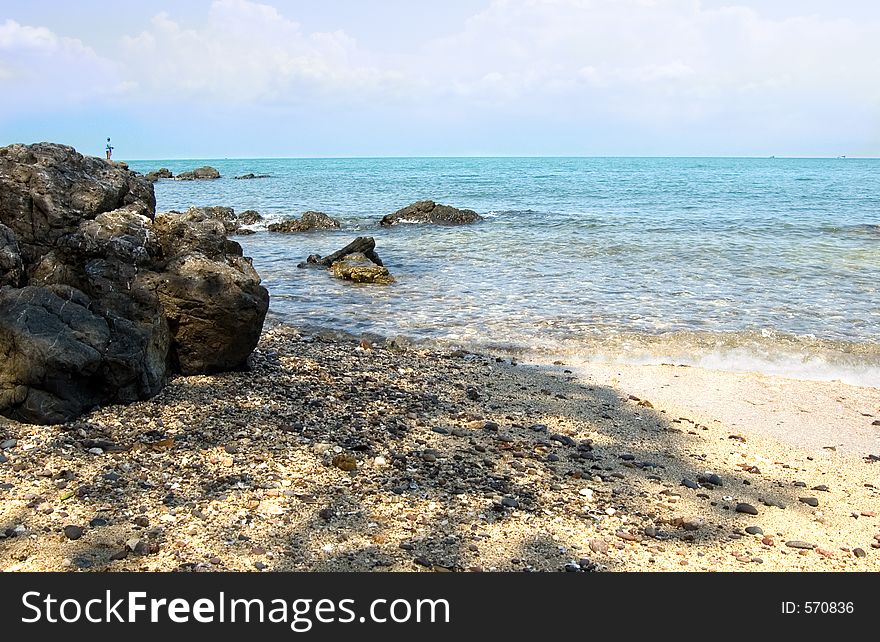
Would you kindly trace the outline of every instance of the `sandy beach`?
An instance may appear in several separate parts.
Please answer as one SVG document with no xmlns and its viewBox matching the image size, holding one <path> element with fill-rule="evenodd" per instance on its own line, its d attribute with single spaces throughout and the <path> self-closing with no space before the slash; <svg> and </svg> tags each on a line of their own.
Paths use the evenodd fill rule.
<svg viewBox="0 0 880 642">
<path fill-rule="evenodd" d="M 880 393 L 877 389 L 672 366 L 528 366 L 492 357 L 310 333 L 287 325 L 267 325 L 248 372 L 176 378 L 153 400 L 99 409 L 65 426 L 37 426 L 2 420 L 0 430 L 0 568 L 7 570 L 476 571 L 880 571 L 880 425 Z"/>
</svg>

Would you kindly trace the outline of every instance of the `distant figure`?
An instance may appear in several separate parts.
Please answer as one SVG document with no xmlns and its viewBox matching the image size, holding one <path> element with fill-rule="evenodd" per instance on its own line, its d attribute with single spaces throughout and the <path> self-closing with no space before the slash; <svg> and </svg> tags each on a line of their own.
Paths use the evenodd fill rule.
<svg viewBox="0 0 880 642">
<path fill-rule="evenodd" d="M 111 160 L 112 155 L 113 147 L 110 143 L 111 140 L 108 136 L 107 140 L 106 149 L 106 158 L 107 160 Z"/>
</svg>

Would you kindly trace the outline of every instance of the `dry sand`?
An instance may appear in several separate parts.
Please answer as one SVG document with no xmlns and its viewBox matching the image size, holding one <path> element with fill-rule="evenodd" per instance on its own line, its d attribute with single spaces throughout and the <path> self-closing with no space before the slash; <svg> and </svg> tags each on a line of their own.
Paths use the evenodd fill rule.
<svg viewBox="0 0 880 642">
<path fill-rule="evenodd" d="M 577 372 L 512 364 L 487 356 L 368 344 L 347 338 L 314 336 L 292 327 L 278 326 L 266 330 L 249 372 L 174 379 L 160 396 L 148 401 L 101 409 L 70 425 L 47 427 L 0 422 L 0 442 L 8 441 L 0 459 L 0 568 L 11 570 L 554 570 L 816 570 L 880 571 L 880 463 L 868 455 L 880 455 L 880 393 L 877 389 L 667 366 L 586 365 Z M 723 484 L 695 483 L 715 473 Z M 748 504 L 757 514 L 736 512 L 737 504 Z M 817 507 L 798 500 L 813 497 Z"/>
</svg>

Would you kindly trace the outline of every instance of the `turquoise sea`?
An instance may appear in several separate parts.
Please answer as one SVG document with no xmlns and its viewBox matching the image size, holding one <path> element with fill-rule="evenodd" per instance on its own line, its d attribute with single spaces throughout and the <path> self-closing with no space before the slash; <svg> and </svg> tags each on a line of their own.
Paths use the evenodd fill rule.
<svg viewBox="0 0 880 642">
<path fill-rule="evenodd" d="M 205 164 L 219 168 L 223 178 L 205 182 L 161 181 L 155 185 L 159 211 L 211 204 L 258 210 L 271 221 L 318 209 L 342 220 L 343 230 L 292 235 L 265 232 L 238 238 L 272 294 L 271 315 L 295 324 L 502 352 L 527 360 L 606 360 L 634 363 L 679 363 L 880 386 L 880 159 L 574 158 L 397 158 L 393 159 L 204 159 L 130 162 L 141 173 L 167 166 L 176 174 Z M 398 280 L 393 286 L 355 286 L 295 266 L 311 253 L 329 254 L 359 235 L 375 236 L 378 253 Z M 481 212 L 486 222 L 466 227 L 403 226 L 387 230 L 377 225 L 381 216 L 425 198 Z M 250 173 L 271 175 L 261 180 L 234 180 L 234 176 Z"/>
</svg>

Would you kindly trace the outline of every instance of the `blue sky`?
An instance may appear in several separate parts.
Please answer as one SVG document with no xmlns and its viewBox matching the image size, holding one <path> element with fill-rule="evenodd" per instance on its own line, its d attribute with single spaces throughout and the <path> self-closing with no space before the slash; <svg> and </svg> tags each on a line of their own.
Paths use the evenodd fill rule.
<svg viewBox="0 0 880 642">
<path fill-rule="evenodd" d="M 417 1 L 154 0 L 149 3 L 21 1 L 0 0 L 0 144 L 49 140 L 69 143 L 86 153 L 101 154 L 103 139 L 112 135 L 118 158 L 186 158 L 429 155 L 710 155 L 879 156 L 880 147 L 880 4 L 872 1 L 620 0 L 448 0 L 440 4 Z"/>
</svg>

